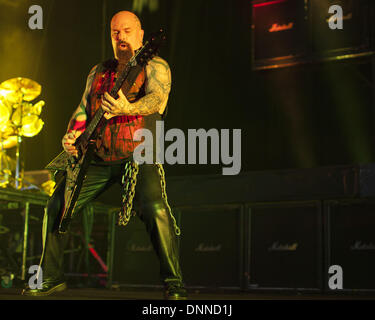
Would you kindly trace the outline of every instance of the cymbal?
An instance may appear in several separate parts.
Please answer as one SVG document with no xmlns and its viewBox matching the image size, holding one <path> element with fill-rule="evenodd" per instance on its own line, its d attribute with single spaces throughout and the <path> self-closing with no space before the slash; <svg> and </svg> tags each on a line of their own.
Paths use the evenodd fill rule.
<svg viewBox="0 0 375 320">
<path fill-rule="evenodd" d="M 10 136 L 16 135 L 16 128 L 14 124 L 13 124 L 11 120 L 9 120 L 4 124 L 0 125 L 0 142 L 2 138 L 3 139 L 7 138 Z"/>
<path fill-rule="evenodd" d="M 24 124 L 21 129 L 21 135 L 27 137 L 32 137 L 38 134 L 42 129 L 44 125 L 44 123 L 41 119 L 36 116 L 29 116 L 24 122 Z"/>
<path fill-rule="evenodd" d="M 15 106 L 15 110 L 11 117 L 11 121 L 15 124 L 13 125 L 19 126 L 24 123 L 25 118 L 29 117 L 30 116 L 35 115 L 32 104 L 27 102 L 24 102 Z"/>
<path fill-rule="evenodd" d="M 6 123 L 7 123 L 11 115 L 12 111 L 12 107 L 4 98 L 0 97 L 0 126 L 2 126 Z"/>
<path fill-rule="evenodd" d="M 26 102 L 16 105 L 15 110 L 11 118 L 13 123 L 17 126 L 18 126 L 22 123 L 24 123 L 24 119 L 29 117 L 32 116 L 38 116 L 41 114 L 42 108 L 45 104 L 46 103 L 42 100 L 40 101 L 34 105 L 31 104 L 33 103 Z"/>
<path fill-rule="evenodd" d="M 41 110 L 42 106 L 44 105 L 44 101 L 40 101 L 33 106 L 31 103 L 25 103 L 20 104 L 14 112 L 11 118 L 12 121 L 15 126 L 21 126 L 21 130 L 19 132 L 20 135 L 28 137 L 32 137 L 38 134 L 41 130 L 44 124 L 44 123 L 39 117 Z"/>
<path fill-rule="evenodd" d="M 18 137 L 16 136 L 11 136 L 3 140 L 0 140 L 0 150 L 3 149 L 7 149 L 12 148 L 17 145 L 17 141 Z"/>
<path fill-rule="evenodd" d="M 45 101 L 42 100 L 33 105 L 33 110 L 34 114 L 38 115 L 39 116 L 41 114 L 42 108 L 45 104 Z"/>
<path fill-rule="evenodd" d="M 0 84 L 0 93 L 4 96 L 6 100 L 10 101 L 12 103 L 20 103 L 24 100 L 25 101 L 31 101 L 40 95 L 41 91 L 41 87 L 38 83 L 33 80 L 27 78 L 17 77 L 18 78 L 13 78 L 5 81 Z"/>
</svg>

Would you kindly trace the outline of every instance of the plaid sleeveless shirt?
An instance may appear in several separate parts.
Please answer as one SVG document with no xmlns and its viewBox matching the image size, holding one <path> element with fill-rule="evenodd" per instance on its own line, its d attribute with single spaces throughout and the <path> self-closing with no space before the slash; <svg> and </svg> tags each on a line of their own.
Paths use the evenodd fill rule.
<svg viewBox="0 0 375 320">
<path fill-rule="evenodd" d="M 96 129 L 99 135 L 96 142 L 96 155 L 97 161 L 108 163 L 118 162 L 124 160 L 131 160 L 135 148 L 143 141 L 133 141 L 135 131 L 142 128 L 148 128 L 154 135 L 155 131 L 155 121 L 161 119 L 161 116 L 158 112 L 147 116 L 116 116 L 106 121 L 104 132 L 100 127 Z M 115 83 L 117 74 L 116 70 L 117 64 L 117 60 L 109 60 L 98 65 L 94 79 L 90 90 L 88 108 L 87 112 L 89 121 L 93 117 L 96 111 L 100 108 L 102 95 L 106 92 L 110 92 Z M 138 76 L 132 87 L 126 95 L 129 102 L 134 102 L 145 96 L 145 89 L 146 73 L 144 68 Z"/>
</svg>

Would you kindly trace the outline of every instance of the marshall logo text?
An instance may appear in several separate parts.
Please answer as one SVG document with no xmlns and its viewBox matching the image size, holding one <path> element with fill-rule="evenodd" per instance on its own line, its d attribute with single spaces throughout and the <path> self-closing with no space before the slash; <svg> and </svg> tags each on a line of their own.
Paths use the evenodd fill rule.
<svg viewBox="0 0 375 320">
<path fill-rule="evenodd" d="M 356 240 L 353 245 L 350 246 L 350 250 L 356 251 L 363 250 L 375 250 L 375 244 L 371 242 L 367 243 L 363 242 L 364 241 Z"/>
<path fill-rule="evenodd" d="M 295 23 L 291 22 L 287 24 L 284 24 L 280 25 L 276 23 L 272 25 L 272 27 L 268 30 L 270 33 L 274 32 L 278 32 L 282 31 L 289 30 L 293 29 Z"/>
<path fill-rule="evenodd" d="M 277 241 L 273 243 L 272 244 L 268 249 L 268 251 L 296 251 L 298 246 L 298 243 L 286 244 L 281 244 Z"/>
<path fill-rule="evenodd" d="M 216 245 L 207 245 L 203 243 L 200 243 L 195 249 L 194 251 L 199 252 L 217 252 L 221 251 L 221 246 L 220 244 Z"/>
</svg>

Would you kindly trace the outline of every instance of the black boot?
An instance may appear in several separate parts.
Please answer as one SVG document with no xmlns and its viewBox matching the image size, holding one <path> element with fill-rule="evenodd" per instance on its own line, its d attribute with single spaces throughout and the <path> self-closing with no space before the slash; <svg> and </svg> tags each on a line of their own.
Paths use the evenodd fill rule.
<svg viewBox="0 0 375 320">
<path fill-rule="evenodd" d="M 167 200 L 163 168 L 155 165 L 143 165 L 139 167 L 136 188 L 136 201 L 139 206 L 139 216 L 144 223 L 154 249 L 159 259 L 160 265 L 160 276 L 164 286 L 164 294 L 166 299 L 171 299 L 178 300 L 187 298 L 187 292 L 183 285 L 181 268 L 180 270 L 178 243 L 176 233 L 176 222 Z"/>
<path fill-rule="evenodd" d="M 65 290 L 67 287 L 64 276 L 63 271 L 63 256 L 65 237 L 54 232 L 52 233 L 48 233 L 45 244 L 44 249 L 40 263 L 41 270 L 42 272 L 37 275 L 38 281 L 40 276 L 41 288 L 36 287 L 32 287 L 28 284 L 24 290 L 22 291 L 22 295 L 35 296 L 46 296 L 58 292 Z"/>
<path fill-rule="evenodd" d="M 31 296 L 47 296 L 57 292 L 60 292 L 66 290 L 67 288 L 66 282 L 62 279 L 52 280 L 51 278 L 50 280 L 46 280 L 41 284 L 41 288 L 35 288 L 33 289 L 28 286 L 22 291 L 22 295 Z"/>
<path fill-rule="evenodd" d="M 185 288 L 182 283 L 183 282 L 170 282 L 165 284 L 164 291 L 164 296 L 166 300 L 186 300 L 188 296 L 187 292 Z"/>
</svg>

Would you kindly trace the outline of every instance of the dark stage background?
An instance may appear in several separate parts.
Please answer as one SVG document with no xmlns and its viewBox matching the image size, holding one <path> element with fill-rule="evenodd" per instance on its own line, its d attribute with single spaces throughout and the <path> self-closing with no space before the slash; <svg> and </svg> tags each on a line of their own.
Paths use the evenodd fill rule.
<svg viewBox="0 0 375 320">
<path fill-rule="evenodd" d="M 137 9 L 147 35 L 163 26 L 169 39 L 159 54 L 168 61 L 172 70 L 173 82 L 166 128 L 180 128 L 186 133 L 188 128 L 242 129 L 242 171 L 294 168 L 307 168 L 321 166 L 374 162 L 374 82 L 371 59 L 354 59 L 346 61 L 305 64 L 292 67 L 271 70 L 253 71 L 251 57 L 251 0 L 204 0 L 186 1 L 180 0 L 142 1 L 121 0 L 61 1 L 56 0 L 20 1 L 0 0 L 0 82 L 19 76 L 31 78 L 42 85 L 42 95 L 38 98 L 47 101 L 41 116 L 46 125 L 38 136 L 24 139 L 25 170 L 41 170 L 61 149 L 60 142 L 72 113 L 80 101 L 88 72 L 93 65 L 112 56 L 109 32 L 109 21 L 116 11 Z M 221 174 L 221 165 L 167 165 L 167 175 Z M 28 7 L 37 3 L 43 8 L 44 30 L 29 30 L 28 25 Z M 157 10 L 152 6 L 158 4 Z"/>
</svg>

